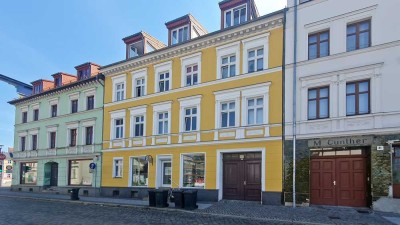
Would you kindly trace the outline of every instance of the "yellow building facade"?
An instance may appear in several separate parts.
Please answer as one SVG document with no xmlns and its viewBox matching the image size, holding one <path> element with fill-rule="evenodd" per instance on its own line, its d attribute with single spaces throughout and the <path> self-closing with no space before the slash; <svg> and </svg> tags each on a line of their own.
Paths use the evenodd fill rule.
<svg viewBox="0 0 400 225">
<path fill-rule="evenodd" d="M 283 165 L 282 142 L 282 76 L 283 12 L 279 11 L 230 28 L 205 35 L 177 44 L 162 48 L 156 51 L 103 67 L 101 71 L 105 76 L 102 179 L 102 194 L 108 196 L 146 198 L 148 189 L 160 188 L 198 189 L 198 200 L 217 201 L 223 199 L 231 199 L 261 201 L 265 204 L 280 204 L 282 189 L 282 169 Z"/>
</svg>

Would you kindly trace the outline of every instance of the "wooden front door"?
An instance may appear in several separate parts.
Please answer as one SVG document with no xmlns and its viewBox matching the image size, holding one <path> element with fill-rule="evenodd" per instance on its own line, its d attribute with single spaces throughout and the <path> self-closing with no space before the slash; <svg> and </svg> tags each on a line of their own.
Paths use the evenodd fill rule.
<svg viewBox="0 0 400 225">
<path fill-rule="evenodd" d="M 223 199 L 239 200 L 256 201 L 261 201 L 261 153 L 236 153 L 234 154 L 224 154 L 223 163 Z"/>
<path fill-rule="evenodd" d="M 51 169 L 50 182 L 50 186 L 57 186 L 58 184 L 58 165 L 57 163 L 53 163 L 52 165 L 51 163 Z"/>
<path fill-rule="evenodd" d="M 366 207 L 368 198 L 367 177 L 367 158 L 363 156 L 350 156 L 346 157 L 314 158 L 311 159 L 311 204 L 326 205 L 348 206 L 355 207 Z"/>
</svg>

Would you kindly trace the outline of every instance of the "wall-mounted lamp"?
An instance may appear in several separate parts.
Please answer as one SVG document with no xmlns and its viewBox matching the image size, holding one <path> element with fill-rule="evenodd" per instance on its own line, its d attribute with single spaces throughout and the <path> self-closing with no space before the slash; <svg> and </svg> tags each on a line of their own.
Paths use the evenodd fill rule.
<svg viewBox="0 0 400 225">
<path fill-rule="evenodd" d="M 153 166 L 153 157 L 150 155 L 146 155 L 145 157 L 145 161 L 146 161 L 152 164 Z"/>
</svg>

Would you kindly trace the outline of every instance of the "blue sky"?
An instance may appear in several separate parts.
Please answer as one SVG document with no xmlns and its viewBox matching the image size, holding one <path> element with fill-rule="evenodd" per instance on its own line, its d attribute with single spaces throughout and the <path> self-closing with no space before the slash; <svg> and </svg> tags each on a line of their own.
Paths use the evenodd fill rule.
<svg viewBox="0 0 400 225">
<path fill-rule="evenodd" d="M 51 74 L 62 71 L 75 74 L 74 66 L 90 61 L 103 65 L 110 64 L 125 58 L 125 47 L 121 39 L 142 30 L 147 32 L 167 44 L 167 32 L 164 23 L 189 13 L 195 16 L 209 32 L 219 29 L 220 15 L 218 4 L 219 0 L 119 0 L 115 1 L 103 0 L 79 0 L 57 1 L 52 0 L 30 1 L 15 0 L 13 1 L 3 1 L 0 8 L 0 74 L 28 83 L 41 78 L 51 79 Z M 14 87 L 0 81 L 0 144 L 5 146 L 3 150 L 13 146 L 14 118 L 14 106 L 10 106 L 7 102 L 17 97 Z M 255 0 L 261 15 L 281 9 L 286 5 L 286 0 Z"/>
</svg>

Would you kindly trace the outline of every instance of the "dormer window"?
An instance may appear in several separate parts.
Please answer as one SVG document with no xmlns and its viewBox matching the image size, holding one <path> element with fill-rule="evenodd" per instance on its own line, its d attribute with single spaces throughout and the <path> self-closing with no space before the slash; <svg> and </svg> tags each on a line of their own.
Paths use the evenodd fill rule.
<svg viewBox="0 0 400 225">
<path fill-rule="evenodd" d="M 238 25 L 247 21 L 247 9 L 246 5 L 243 5 L 236 8 L 229 10 L 225 11 L 225 28 Z"/>
<path fill-rule="evenodd" d="M 61 77 L 57 77 L 56 79 L 55 77 L 55 87 L 61 87 L 62 85 L 62 81 Z"/>
<path fill-rule="evenodd" d="M 189 27 L 187 26 L 183 26 L 185 27 L 181 27 L 174 30 L 172 30 L 171 35 L 172 44 L 176 44 L 189 40 Z"/>
<path fill-rule="evenodd" d="M 90 77 L 90 69 L 88 68 L 86 69 L 80 70 L 78 73 L 79 80 L 86 79 Z"/>
<path fill-rule="evenodd" d="M 42 90 L 42 85 L 40 84 L 36 85 L 34 85 L 34 90 L 33 88 L 34 93 L 32 94 L 37 94 L 41 92 Z"/>
<path fill-rule="evenodd" d="M 143 41 L 140 41 L 133 43 L 129 45 L 128 50 L 129 58 L 131 58 L 143 55 L 144 53 L 144 48 Z"/>
</svg>

